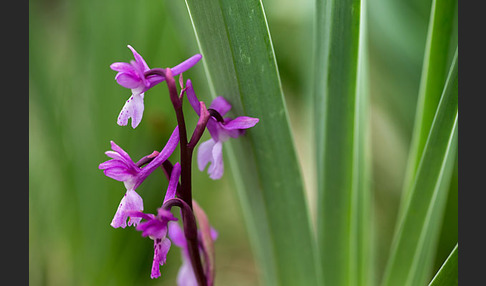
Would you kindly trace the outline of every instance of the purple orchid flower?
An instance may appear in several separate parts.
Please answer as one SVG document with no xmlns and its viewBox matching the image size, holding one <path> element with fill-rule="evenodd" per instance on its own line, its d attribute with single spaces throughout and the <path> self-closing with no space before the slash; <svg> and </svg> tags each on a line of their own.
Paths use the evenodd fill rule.
<svg viewBox="0 0 486 286">
<path fill-rule="evenodd" d="M 173 132 L 166 145 L 156 156 L 152 161 L 142 168 L 138 167 L 124 150 L 112 141 L 111 142 L 112 151 L 106 151 L 105 154 L 112 159 L 104 162 L 99 165 L 99 169 L 102 169 L 105 175 L 116 180 L 123 182 L 127 190 L 119 205 L 111 224 L 112 227 L 116 228 L 120 227 L 125 228 L 127 225 L 127 219 L 129 219 L 128 226 L 135 225 L 136 227 L 142 218 L 137 217 L 132 218 L 129 214 L 132 211 L 143 211 L 143 201 L 139 194 L 135 190 L 155 169 L 162 165 L 164 161 L 168 159 L 178 145 L 179 139 L 179 131 L 177 126 Z"/>
<path fill-rule="evenodd" d="M 150 214 L 146 214 L 140 211 L 138 212 L 130 212 L 131 216 L 146 220 L 138 225 L 136 229 L 142 232 L 142 236 L 151 238 L 154 242 L 154 254 L 151 272 L 151 278 L 153 279 L 161 276 L 160 267 L 166 263 L 167 254 L 171 246 L 171 241 L 167 237 L 168 227 L 167 225 L 169 221 L 177 221 L 177 218 L 173 216 L 171 212 L 160 207 L 157 211 L 157 216 Z"/>
<path fill-rule="evenodd" d="M 168 222 L 168 235 L 171 240 L 177 247 L 181 248 L 182 265 L 179 270 L 177 277 L 177 286 L 196 286 L 198 285 L 196 277 L 191 264 L 189 253 L 187 246 L 187 242 L 183 231 L 179 224 L 174 222 Z M 216 230 L 211 227 L 211 237 L 213 241 L 217 239 L 218 234 Z M 198 233 L 199 240 L 201 243 L 200 233 Z M 202 244 L 199 242 L 201 249 Z"/>
<path fill-rule="evenodd" d="M 137 230 L 142 231 L 142 236 L 151 238 L 154 242 L 154 254 L 151 272 L 151 278 L 153 279 L 161 276 L 160 270 L 160 266 L 164 265 L 166 262 L 167 255 L 171 245 L 171 241 L 167 238 L 168 226 L 169 221 L 177 221 L 177 218 L 173 216 L 171 212 L 163 208 L 159 208 L 157 211 L 157 216 L 150 214 L 146 214 L 140 211 L 133 211 L 129 213 L 133 217 L 143 218 L 145 221 L 139 224 L 136 228 Z M 176 163 L 173 168 L 170 179 L 164 202 L 175 197 L 177 185 L 178 183 L 181 171 L 181 167 L 179 163 Z"/>
<path fill-rule="evenodd" d="M 211 163 L 208 169 L 208 173 L 212 179 L 219 179 L 223 176 L 224 169 L 222 148 L 222 144 L 230 138 L 236 138 L 244 134 L 245 129 L 255 126 L 259 121 L 259 119 L 245 116 L 241 116 L 234 119 L 228 117 L 223 118 L 231 108 L 231 104 L 221 96 L 219 96 L 212 101 L 209 110 L 215 110 L 217 114 L 213 113 L 207 123 L 207 128 L 212 138 L 204 142 L 199 147 L 197 157 L 199 170 L 203 171 L 208 163 Z M 199 102 L 196 96 L 190 80 L 186 82 L 186 91 L 188 100 L 197 114 L 200 115 L 200 107 Z"/>
<path fill-rule="evenodd" d="M 118 117 L 117 123 L 121 126 L 124 126 L 128 124 L 128 119 L 132 117 L 132 128 L 136 128 L 141 121 L 144 109 L 144 92 L 161 82 L 165 81 L 164 77 L 160 75 L 149 74 L 151 70 L 140 54 L 139 55 L 132 46 L 128 45 L 128 48 L 132 51 L 135 61 L 132 60 L 130 63 L 120 62 L 116 62 L 110 65 L 111 69 L 118 72 L 115 77 L 115 80 L 123 87 L 131 89 L 132 94 L 123 107 Z M 180 74 L 195 65 L 202 57 L 202 55 L 197 54 L 171 69 L 174 76 Z"/>
</svg>

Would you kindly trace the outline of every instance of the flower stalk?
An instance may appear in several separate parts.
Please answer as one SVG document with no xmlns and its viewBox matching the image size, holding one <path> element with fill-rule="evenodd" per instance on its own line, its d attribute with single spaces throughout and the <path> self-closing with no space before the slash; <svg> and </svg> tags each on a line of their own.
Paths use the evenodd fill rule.
<svg viewBox="0 0 486 286">
<path fill-rule="evenodd" d="M 181 248 L 183 261 L 177 280 L 179 286 L 197 285 L 204 286 L 212 286 L 214 282 L 214 250 L 213 243 L 218 233 L 210 226 L 207 216 L 199 205 L 192 200 L 192 154 L 207 128 L 212 137 L 198 148 L 198 165 L 201 172 L 210 161 L 208 172 L 211 179 L 220 179 L 223 173 L 222 147 L 223 141 L 243 135 L 245 129 L 253 127 L 259 119 L 243 116 L 232 119 L 223 116 L 231 109 L 231 105 L 222 97 L 215 98 L 208 110 L 205 103 L 197 99 L 191 81 L 187 80 L 185 88 L 182 73 L 196 64 L 202 58 L 198 53 L 173 68 L 149 68 L 144 59 L 129 45 L 135 59 L 129 63 L 117 62 L 109 67 L 118 72 L 115 79 L 121 86 L 131 89 L 132 95 L 126 102 L 119 115 L 117 123 L 122 126 L 127 125 L 130 118 L 135 129 L 142 120 L 145 92 L 160 82 L 166 82 L 177 120 L 177 125 L 166 145 L 160 152 L 155 151 L 141 158 L 135 163 L 126 152 L 112 141 L 112 150 L 105 153 L 112 159 L 98 165 L 107 176 L 124 183 L 127 190 L 119 206 L 111 225 L 116 228 L 120 227 L 133 226 L 145 236 L 151 238 L 154 244 L 154 257 L 152 267 L 151 278 L 161 277 L 160 268 L 165 263 L 167 255 L 172 243 Z M 162 169 L 169 182 L 162 205 L 155 214 L 143 213 L 143 200 L 135 190 L 158 166 Z M 183 110 L 184 93 L 199 118 L 189 141 Z M 171 214 L 172 206 L 180 207 L 183 229 L 176 223 L 178 219 Z M 180 161 L 173 165 L 169 159 L 178 144 L 180 148 Z M 179 74 L 180 93 L 178 93 L 174 76 Z"/>
<path fill-rule="evenodd" d="M 192 148 L 188 148 L 188 144 L 182 101 L 178 94 L 175 81 L 169 68 L 162 72 L 165 73 L 165 77 L 173 106 L 175 111 L 179 128 L 180 148 L 181 176 L 181 182 L 180 201 L 184 202 L 178 205 L 181 209 L 182 219 L 184 232 L 187 242 L 187 246 L 192 266 L 199 285 L 207 285 L 205 276 L 201 261 L 198 244 L 197 227 L 192 210 L 191 174 L 192 164 Z"/>
</svg>

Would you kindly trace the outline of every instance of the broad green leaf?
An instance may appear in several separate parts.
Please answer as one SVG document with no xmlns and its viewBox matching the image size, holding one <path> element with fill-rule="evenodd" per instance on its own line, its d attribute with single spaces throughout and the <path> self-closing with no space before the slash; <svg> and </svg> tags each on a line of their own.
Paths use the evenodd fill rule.
<svg viewBox="0 0 486 286">
<path fill-rule="evenodd" d="M 318 244 L 323 273 L 323 278 L 326 285 L 367 285 L 371 283 L 371 240 L 370 197 L 368 184 L 369 168 L 367 137 L 367 67 L 366 44 L 365 2 L 357 0 L 341 1 L 316 1 L 316 35 L 314 81 L 314 115 L 316 139 L 318 205 L 317 228 Z"/>
<path fill-rule="evenodd" d="M 458 285 L 458 244 L 456 244 L 454 248 L 432 280 L 429 284 L 429 286 L 451 286 Z"/>
<path fill-rule="evenodd" d="M 443 213 L 448 193 L 451 176 L 457 152 L 458 87 L 458 70 L 457 49 L 432 125 L 417 171 L 414 182 L 407 200 L 403 202 L 402 216 L 398 218 L 397 228 L 392 245 L 383 280 L 383 285 L 424 285 L 429 277 L 435 251 Z"/>
<path fill-rule="evenodd" d="M 185 0 L 192 21 L 213 97 L 222 95 L 230 101 L 233 107 L 231 113 L 235 116 L 245 115 L 259 118 L 260 122 L 247 132 L 245 136 L 225 143 L 225 154 L 228 155 L 239 198 L 242 206 L 257 264 L 262 275 L 262 282 L 266 285 L 318 285 L 317 276 L 315 243 L 311 233 L 311 226 L 300 172 L 292 136 L 271 40 L 262 4 L 259 0 L 239 1 L 221 1 L 213 0 L 205 1 Z"/>
<path fill-rule="evenodd" d="M 424 59 L 423 63 L 421 80 L 415 117 L 414 127 L 409 155 L 409 160 L 404 181 L 404 192 L 405 200 L 415 176 L 432 123 L 442 92 L 443 87 L 446 80 L 449 68 L 454 51 L 457 44 L 457 9 L 458 5 L 457 0 L 433 0 L 432 5 Z"/>
</svg>

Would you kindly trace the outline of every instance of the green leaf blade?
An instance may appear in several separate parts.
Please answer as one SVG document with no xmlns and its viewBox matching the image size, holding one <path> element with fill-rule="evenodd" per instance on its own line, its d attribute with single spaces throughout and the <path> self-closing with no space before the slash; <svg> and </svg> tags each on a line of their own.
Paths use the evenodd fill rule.
<svg viewBox="0 0 486 286">
<path fill-rule="evenodd" d="M 457 242 L 450 254 L 447 258 L 444 263 L 429 284 L 429 286 L 453 286 L 458 285 L 458 245 Z"/>
<path fill-rule="evenodd" d="M 304 194 L 303 185 L 291 132 L 272 45 L 261 1 L 205 1 L 203 5 L 199 1 L 187 0 L 186 2 L 194 27 L 211 87 L 213 96 L 222 95 L 233 104 L 232 113 L 237 116 L 245 115 L 260 118 L 259 123 L 247 132 L 245 136 L 236 140 L 230 140 L 225 148 L 236 183 L 238 194 L 243 210 L 252 245 L 265 285 L 318 285 L 314 251 L 315 243 L 311 234 L 310 220 Z M 304 248 L 295 247 L 301 244 L 308 246 Z"/>
<path fill-rule="evenodd" d="M 457 0 L 434 0 L 432 4 L 430 20 L 420 85 L 415 121 L 405 179 L 404 182 L 405 197 L 414 180 L 415 175 L 435 114 L 449 70 L 455 48 L 457 44 L 457 29 L 453 29 L 457 24 L 457 20 L 453 21 L 457 16 Z"/>
<path fill-rule="evenodd" d="M 403 211 L 398 223 L 383 281 L 383 285 L 421 285 L 425 283 L 430 270 L 441 222 L 443 210 L 446 201 L 457 149 L 458 89 L 458 73 L 457 51 L 433 122 L 411 190 L 407 200 L 403 202 Z"/>
<path fill-rule="evenodd" d="M 368 103 L 366 31 L 365 1 L 316 1 L 316 34 L 314 84 L 314 117 L 316 137 L 318 206 L 317 233 L 324 281 L 326 285 L 368 285 L 372 278 L 371 248 L 370 191 L 368 184 L 369 180 L 369 153 L 367 115 Z"/>
</svg>

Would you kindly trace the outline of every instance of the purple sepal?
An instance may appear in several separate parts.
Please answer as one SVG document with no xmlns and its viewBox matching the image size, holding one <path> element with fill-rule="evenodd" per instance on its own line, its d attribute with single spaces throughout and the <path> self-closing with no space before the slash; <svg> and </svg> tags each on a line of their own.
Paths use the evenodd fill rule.
<svg viewBox="0 0 486 286">
<path fill-rule="evenodd" d="M 231 109 L 232 106 L 231 105 L 224 97 L 220 96 L 217 96 L 212 102 L 210 106 L 210 108 L 215 110 L 219 112 L 221 116 L 225 116 L 227 112 Z"/>
<path fill-rule="evenodd" d="M 202 55 L 200 54 L 196 54 L 178 65 L 177 65 L 172 68 L 170 68 L 173 77 L 177 76 L 177 75 L 181 74 L 191 68 L 196 64 L 199 62 L 202 57 Z M 166 80 L 167 79 L 163 76 L 159 74 L 153 74 L 152 70 L 153 71 L 162 70 L 159 68 L 155 68 L 153 69 L 148 71 L 144 74 L 148 74 L 150 75 L 146 78 L 150 83 L 151 87 Z"/>
<path fill-rule="evenodd" d="M 198 100 L 192 85 L 192 83 L 190 79 L 188 79 L 186 83 L 186 92 L 187 98 L 191 106 L 194 110 L 199 117 L 200 115 L 200 105 L 199 100 Z"/>
<path fill-rule="evenodd" d="M 245 129 L 251 128 L 252 127 L 256 125 L 259 121 L 259 119 L 245 116 L 241 116 L 236 118 L 231 120 L 232 119 L 226 120 L 227 118 L 225 119 L 225 123 L 223 124 L 220 123 L 221 127 L 226 130 Z"/>
<path fill-rule="evenodd" d="M 166 194 L 163 202 L 165 203 L 167 200 L 175 198 L 176 193 L 180 175 L 181 173 L 181 167 L 178 161 L 173 167 L 170 178 Z"/>
</svg>

